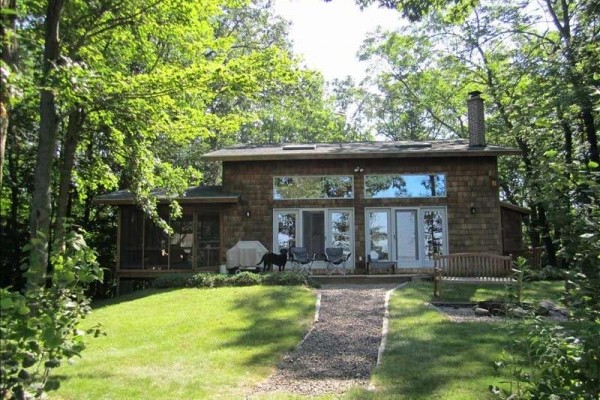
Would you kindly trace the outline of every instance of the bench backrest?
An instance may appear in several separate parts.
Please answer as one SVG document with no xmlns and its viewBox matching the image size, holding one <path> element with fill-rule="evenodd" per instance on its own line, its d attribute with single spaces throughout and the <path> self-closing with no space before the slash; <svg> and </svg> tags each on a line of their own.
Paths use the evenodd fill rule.
<svg viewBox="0 0 600 400">
<path fill-rule="evenodd" d="M 487 277 L 509 277 L 512 273 L 512 257 L 478 253 L 458 253 L 447 255 L 438 255 L 434 257 L 434 266 L 439 273 L 443 276 L 456 277 L 472 277 L 476 278 Z"/>
</svg>

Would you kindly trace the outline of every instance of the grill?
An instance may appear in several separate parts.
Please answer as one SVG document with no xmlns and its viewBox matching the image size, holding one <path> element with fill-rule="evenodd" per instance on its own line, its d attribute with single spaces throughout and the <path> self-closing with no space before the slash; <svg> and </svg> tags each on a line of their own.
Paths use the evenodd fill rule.
<svg viewBox="0 0 600 400">
<path fill-rule="evenodd" d="M 239 241 L 237 244 L 226 252 L 226 259 L 227 269 L 239 267 L 255 267 L 257 263 L 261 260 L 262 256 L 269 251 L 258 241 Z"/>
</svg>

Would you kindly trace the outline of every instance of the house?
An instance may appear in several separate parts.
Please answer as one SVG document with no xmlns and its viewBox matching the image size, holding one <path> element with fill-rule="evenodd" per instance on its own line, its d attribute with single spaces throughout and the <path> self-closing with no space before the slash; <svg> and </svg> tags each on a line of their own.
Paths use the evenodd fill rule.
<svg viewBox="0 0 600 400">
<path fill-rule="evenodd" d="M 464 252 L 504 253 L 503 224 L 511 227 L 510 247 L 520 246 L 520 220 L 523 209 L 513 208 L 503 215 L 498 189 L 498 156 L 518 155 L 520 150 L 485 144 L 483 100 L 475 91 L 468 100 L 470 140 L 443 140 L 427 142 L 392 142 L 243 145 L 211 152 L 203 160 L 222 163 L 222 186 L 190 188 L 179 200 L 183 208 L 183 217 L 170 222 L 175 233 L 169 238 L 136 208 L 128 192 L 121 191 L 98 197 L 95 202 L 120 205 L 117 271 L 119 277 L 145 277 L 168 271 L 215 269 L 224 261 L 225 251 L 241 240 L 257 240 L 273 251 L 294 246 L 306 247 L 310 253 L 323 253 L 326 247 L 341 247 L 350 255 L 349 264 L 361 272 L 370 258 L 397 262 L 399 272 L 422 272 L 433 265 L 433 255 Z M 168 221 L 167 199 L 157 192 L 161 216 Z"/>
</svg>

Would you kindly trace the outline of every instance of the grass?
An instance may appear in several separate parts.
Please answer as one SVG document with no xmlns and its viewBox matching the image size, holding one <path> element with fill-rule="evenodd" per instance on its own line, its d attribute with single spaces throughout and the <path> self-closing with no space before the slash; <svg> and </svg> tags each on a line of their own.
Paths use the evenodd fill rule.
<svg viewBox="0 0 600 400">
<path fill-rule="evenodd" d="M 489 385 L 499 385 L 506 377 L 495 373 L 491 363 L 501 358 L 503 349 L 509 345 L 509 326 L 503 322 L 485 323 L 477 322 L 455 323 L 424 303 L 432 301 L 432 285 L 428 283 L 409 284 L 394 294 L 390 302 L 390 327 L 387 346 L 380 366 L 374 371 L 373 380 L 377 388 L 376 392 L 356 391 L 347 395 L 345 399 L 415 399 L 446 399 L 451 400 L 494 398 L 487 392 Z M 499 299 L 505 297 L 502 287 L 492 286 L 454 285 L 445 286 L 442 300 L 461 302 L 484 300 L 492 298 Z M 557 302 L 560 297 L 562 282 L 536 282 L 524 284 L 524 301 L 530 301 L 548 298 Z"/>
<path fill-rule="evenodd" d="M 498 300 L 506 300 L 507 296 L 507 291 L 503 285 L 482 285 L 460 284 L 444 284 L 442 288 L 440 299 L 433 299 L 431 300 L 450 302 L 474 302 L 493 299 Z M 536 282 L 523 282 L 522 293 L 522 301 L 532 303 L 539 300 L 548 299 L 558 303 L 564 290 L 564 281 L 538 281 Z"/>
<path fill-rule="evenodd" d="M 244 398 L 250 387 L 267 376 L 284 352 L 294 348 L 310 324 L 314 310 L 314 297 L 310 291 L 296 287 L 255 287 L 204 290 L 188 289 L 167 292 L 147 292 L 150 296 L 121 298 L 119 303 L 111 302 L 99 304 L 87 325 L 102 322 L 109 336 L 91 341 L 82 359 L 74 365 L 59 369 L 64 380 L 57 399 L 148 399 L 171 398 L 215 399 Z M 341 396 L 332 395 L 320 396 L 319 400 L 485 399 L 492 398 L 487 391 L 488 385 L 500 385 L 506 376 L 495 374 L 492 363 L 501 358 L 502 351 L 511 341 L 508 325 L 502 322 L 486 323 L 477 322 L 455 323 L 425 303 L 432 301 L 432 283 L 412 283 L 395 292 L 390 301 L 390 323 L 387 346 L 381 364 L 373 373 L 374 391 L 356 388 Z M 453 285 L 444 286 L 441 301 L 469 302 L 506 297 L 504 288 L 493 285 Z M 547 298 L 557 303 L 564 286 L 564 282 L 525 282 L 522 299 L 528 303 Z M 306 397 L 283 393 L 256 397 L 262 400 L 298 400 Z"/>
<path fill-rule="evenodd" d="M 82 359 L 76 359 L 74 364 L 61 367 L 57 372 L 61 378 L 61 388 L 50 397 L 57 399 L 178 399 L 219 399 L 242 398 L 248 388 L 267 377 L 283 354 L 296 346 L 310 326 L 314 313 L 314 295 L 310 290 L 300 287 L 275 287 L 254 286 L 245 288 L 187 289 L 168 291 L 145 291 L 143 298 L 138 294 L 99 304 L 85 323 L 89 327 L 101 322 L 107 336 L 89 340 Z"/>
</svg>

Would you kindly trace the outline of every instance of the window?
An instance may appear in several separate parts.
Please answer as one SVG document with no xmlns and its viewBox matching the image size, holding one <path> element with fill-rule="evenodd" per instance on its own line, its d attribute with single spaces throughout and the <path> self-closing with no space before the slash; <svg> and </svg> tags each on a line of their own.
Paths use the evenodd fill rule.
<svg viewBox="0 0 600 400">
<path fill-rule="evenodd" d="M 276 200 L 293 199 L 328 199 L 353 198 L 353 176 L 288 176 L 284 177 L 273 177 L 273 198 Z"/>
<path fill-rule="evenodd" d="M 278 211 L 276 214 L 276 244 L 275 248 L 278 252 L 282 249 L 288 249 L 296 246 L 296 238 L 297 212 L 291 211 Z"/>
<path fill-rule="evenodd" d="M 414 175 L 369 175 L 365 176 L 365 194 L 366 198 L 408 198 L 415 197 L 419 198 L 428 197 L 446 197 L 446 192 L 445 175 L 441 174 L 416 174 Z"/>
<path fill-rule="evenodd" d="M 389 227 L 389 211 L 373 211 L 368 213 L 368 221 L 370 244 L 368 255 L 370 255 L 375 252 L 379 261 L 389 261 L 390 259 L 388 240 L 390 230 Z"/>
<path fill-rule="evenodd" d="M 424 255 L 427 260 L 433 260 L 435 255 L 439 255 L 444 254 L 444 239 L 445 235 L 444 230 L 444 215 L 442 211 L 438 210 L 424 210 L 422 214 L 422 218 L 424 237 Z"/>
</svg>

